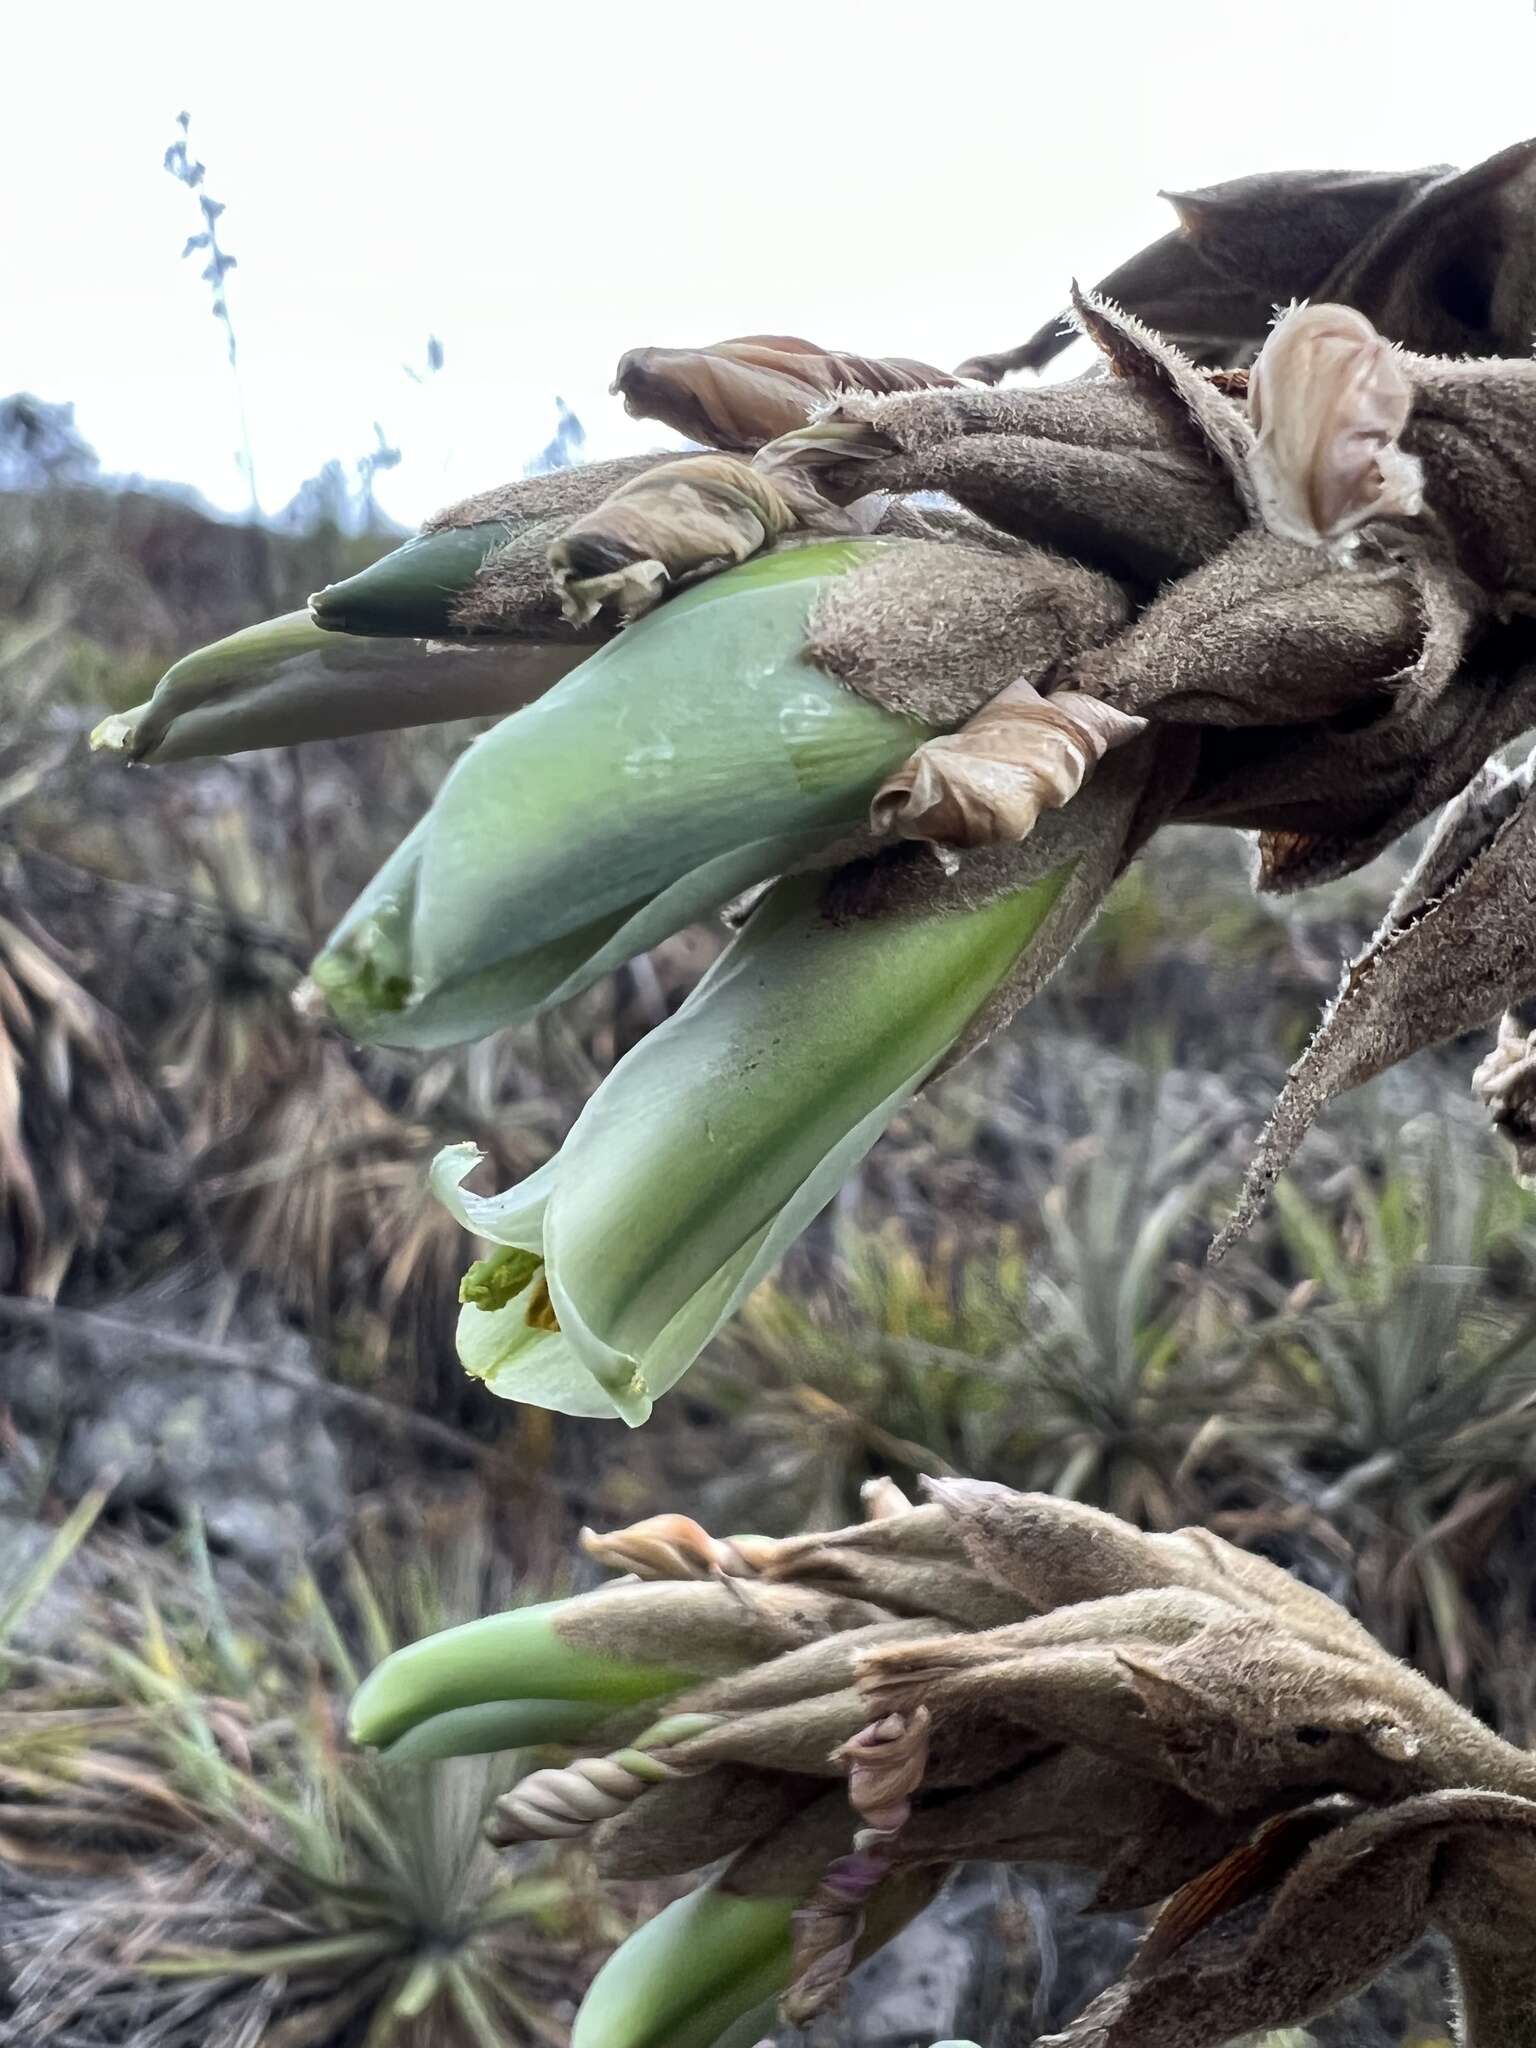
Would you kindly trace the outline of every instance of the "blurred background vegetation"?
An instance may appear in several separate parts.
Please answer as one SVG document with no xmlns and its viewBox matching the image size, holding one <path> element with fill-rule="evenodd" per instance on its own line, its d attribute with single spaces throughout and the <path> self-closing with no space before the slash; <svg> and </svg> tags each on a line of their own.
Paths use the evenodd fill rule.
<svg viewBox="0 0 1536 2048">
<path fill-rule="evenodd" d="M 355 1676 L 394 1642 L 476 1612 L 579 1585 L 574 1530 L 677 1507 L 720 1532 L 854 1520 L 863 1480 L 953 1471 L 1071 1494 L 1162 1529 L 1197 1520 L 1302 1572 L 1518 1743 L 1536 1742 L 1536 1209 L 1464 1102 L 1474 1048 L 1457 1046 L 1363 1090 L 1327 1120 L 1255 1235 L 1214 1270 L 1203 1253 L 1278 1080 L 1391 887 L 1396 861 L 1295 903 L 1256 900 L 1234 835 L 1164 834 L 1054 985 L 1011 1032 L 916 1104 L 643 1434 L 501 1406 L 459 1372 L 451 1343 L 464 1240 L 426 1194 L 423 1165 L 441 1142 L 475 1138 L 505 1184 L 548 1158 L 610 1064 L 679 1002 L 722 936 L 691 930 L 552 1018 L 449 1055 L 368 1051 L 316 1033 L 288 1002 L 312 948 L 416 817 L 473 727 L 449 727 L 141 772 L 87 754 L 84 734 L 191 647 L 281 610 L 394 545 L 369 488 L 391 445 L 324 467 L 277 519 L 221 519 L 185 492 L 103 479 L 69 409 L 20 395 L 0 404 L 0 1678 L 0 2042 L 357 2048 L 560 2041 L 584 1981 L 647 1899 L 598 1895 L 574 1854 L 493 1865 L 474 1823 L 520 1758 L 458 1764 L 409 1783 L 347 1755 L 340 1726 Z M 1069 1936 L 1060 1884 L 1028 1872 L 999 1880 L 1008 1954 L 932 2022 L 999 2044 L 1062 2017 L 1114 1970 L 1125 1930 Z M 1325 2042 L 1443 2042 L 1433 1956 L 1316 2034 Z M 537 467 L 581 459 L 581 426 L 565 409 Z M 827 2041 L 895 2041 L 855 2018 Z"/>
</svg>

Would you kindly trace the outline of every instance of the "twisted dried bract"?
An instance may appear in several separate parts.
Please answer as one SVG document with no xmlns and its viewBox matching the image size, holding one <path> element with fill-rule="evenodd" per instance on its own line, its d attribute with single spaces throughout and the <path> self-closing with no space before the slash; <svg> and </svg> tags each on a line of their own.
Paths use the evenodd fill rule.
<svg viewBox="0 0 1536 2048">
<path fill-rule="evenodd" d="M 1068 803 L 1108 750 L 1141 732 L 1147 721 L 1067 689 L 1046 698 L 1026 679 L 1010 685 L 954 733 L 929 740 L 883 783 L 871 806 L 871 825 L 876 832 L 967 848 L 1023 840 L 1034 828 L 1043 810 Z"/>
<path fill-rule="evenodd" d="M 498 1848 L 526 1842 L 565 1839 L 583 1834 L 598 1823 L 620 1815 L 649 1788 L 688 1776 L 687 1768 L 671 1760 L 666 1753 L 669 1747 L 716 1727 L 719 1717 L 696 1714 L 669 1716 L 627 1746 L 604 1757 L 579 1759 L 564 1767 L 535 1771 L 498 1800 L 485 1833 Z"/>
<path fill-rule="evenodd" d="M 1338 541 L 1374 518 L 1413 518 L 1423 507 L 1423 467 L 1397 445 L 1412 406 L 1413 386 L 1395 351 L 1361 314 L 1338 304 L 1295 307 L 1276 324 L 1249 375 L 1247 409 L 1258 440 L 1248 462 L 1264 524 L 1282 537 L 1314 545 Z"/>
<path fill-rule="evenodd" d="M 698 1688 L 675 1705 L 709 1722 L 577 1767 L 556 1790 L 530 1779 L 538 1831 L 550 1834 L 622 1805 L 597 1833 L 598 1853 L 631 1877 L 736 1850 L 728 1885 L 771 1890 L 793 1866 L 807 1896 L 795 1919 L 795 1974 L 783 2010 L 800 2021 L 826 2009 L 911 1873 L 985 1857 L 1070 1862 L 1098 1874 L 1100 1902 L 1123 1908 L 1166 1900 L 1130 1972 L 1061 2038 L 1076 2048 L 1213 2048 L 1253 2029 L 1300 2024 L 1365 1982 L 1430 1927 L 1452 1941 L 1472 2028 L 1467 2048 L 1513 2048 L 1536 2012 L 1532 1933 L 1536 1930 L 1536 1765 L 1391 1656 L 1331 1600 L 1198 1528 L 1151 1536 L 1080 1504 L 964 1481 L 937 1481 L 932 1505 L 895 1511 L 846 1530 L 747 1548 L 772 1584 L 856 1582 L 889 1618 Z M 1003 1625 L 899 1623 L 943 1573 L 965 1571 L 1015 1609 Z M 658 1560 L 690 1577 L 710 1540 L 690 1535 Z M 829 1771 L 847 1775 L 846 1832 L 837 1835 L 825 1788 Z M 805 1875 L 810 1842 L 826 1842 L 819 1877 Z M 710 1585 L 694 1578 L 678 1594 L 706 1597 Z M 630 1536 L 619 1537 L 616 1561 L 638 1554 Z"/>
<path fill-rule="evenodd" d="M 911 1799 L 922 1784 L 928 1765 L 929 1714 L 921 1705 L 910 1714 L 894 1713 L 883 1717 L 836 1750 L 833 1760 L 847 1766 L 849 1804 L 866 1824 L 855 1834 L 852 1851 L 829 1865 L 809 1902 L 794 1914 L 793 1981 L 782 2003 L 783 2018 L 802 2025 L 838 2002 L 865 1930 L 867 1904 L 897 1868 L 899 1838 L 911 1814 Z"/>
<path fill-rule="evenodd" d="M 868 1827 L 890 1835 L 900 1831 L 910 1816 L 912 1798 L 924 1782 L 928 1761 L 929 1712 L 921 1704 L 909 1714 L 895 1712 L 881 1717 L 840 1748 L 833 1759 L 844 1764 L 848 1771 L 850 1803 Z"/>
</svg>

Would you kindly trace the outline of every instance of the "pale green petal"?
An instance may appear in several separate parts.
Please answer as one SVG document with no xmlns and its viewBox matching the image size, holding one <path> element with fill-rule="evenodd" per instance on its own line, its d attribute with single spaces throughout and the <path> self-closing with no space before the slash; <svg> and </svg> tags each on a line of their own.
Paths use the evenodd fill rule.
<svg viewBox="0 0 1536 2048">
<path fill-rule="evenodd" d="M 1064 867 L 1031 887 L 977 910 L 827 924 L 818 914 L 823 882 L 812 876 L 781 885 L 680 1013 L 641 1042 L 598 1089 L 563 1147 L 544 1223 L 549 1286 L 564 1333 L 592 1368 L 615 1378 L 623 1360 L 640 1369 L 654 1392 L 673 1382 L 708 1337 L 684 1308 L 766 1232 L 766 1240 L 709 1320 L 717 1326 L 740 1292 L 812 1216 L 957 1037 L 1044 921 L 1066 877 Z"/>
<path fill-rule="evenodd" d="M 461 1184 L 486 1155 L 471 1141 L 441 1148 L 432 1163 L 429 1176 L 432 1192 L 466 1230 L 491 1242 L 531 1252 L 543 1251 L 543 1219 L 557 1162 L 553 1159 L 510 1189 L 489 1197 L 471 1193 Z"/>
<path fill-rule="evenodd" d="M 422 820 L 353 905 L 310 971 L 340 1024 L 353 1038 L 428 1049 L 473 1040 L 557 1006 L 700 916 L 738 896 L 772 872 L 793 868 L 826 848 L 825 831 L 747 842 L 691 871 L 654 896 L 480 971 L 413 992 L 409 932 L 415 904 L 415 882 L 427 820 Z"/>
<path fill-rule="evenodd" d="M 540 1328 L 527 1319 L 538 1276 L 501 1308 L 487 1310 L 469 1303 L 460 1309 L 456 1338 L 459 1356 L 468 1375 L 481 1379 L 496 1396 L 580 1417 L 645 1421 L 651 1404 L 633 1389 L 634 1368 L 620 1362 L 609 1369 L 616 1386 L 611 1393 L 572 1350 L 563 1333 Z M 472 1142 L 443 1148 L 429 1170 L 432 1190 L 463 1228 L 479 1238 L 527 1252 L 542 1253 L 543 1219 L 559 1158 L 504 1192 L 487 1198 L 465 1190 L 461 1184 L 484 1156 Z"/>
<path fill-rule="evenodd" d="M 649 1418 L 651 1402 L 633 1388 L 634 1370 L 622 1362 L 615 1368 L 617 1387 L 611 1395 L 572 1348 L 565 1334 L 533 1327 L 526 1319 L 532 1288 L 496 1311 L 466 1305 L 460 1310 L 456 1333 L 457 1352 L 465 1371 L 498 1397 L 586 1419 L 623 1419 L 637 1425 Z"/>
</svg>

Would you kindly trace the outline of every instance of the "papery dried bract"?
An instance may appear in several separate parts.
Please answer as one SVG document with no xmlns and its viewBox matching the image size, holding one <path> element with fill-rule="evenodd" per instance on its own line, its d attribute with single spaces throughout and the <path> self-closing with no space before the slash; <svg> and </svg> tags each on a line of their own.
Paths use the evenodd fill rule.
<svg viewBox="0 0 1536 2048">
<path fill-rule="evenodd" d="M 1319 305 L 1294 308 L 1275 326 L 1250 373 L 1248 399 L 1257 442 L 1249 464 L 1264 524 L 1280 536 L 1313 544 L 1333 543 L 1375 517 L 1414 517 L 1423 507 L 1423 475 L 1418 463 L 1395 446 L 1412 407 L 1412 385 L 1395 353 L 1362 315 L 1345 306 Z"/>
<path fill-rule="evenodd" d="M 626 411 L 634 418 L 657 420 L 692 439 L 725 451 L 750 453 L 779 436 L 804 425 L 815 404 L 848 389 L 879 393 L 954 385 L 958 379 L 930 365 L 904 358 L 876 359 L 821 349 L 810 343 L 779 336 L 747 336 L 699 349 L 652 347 L 630 350 L 621 358 L 611 389 L 624 398 Z"/>
<path fill-rule="evenodd" d="M 1045 698 L 1026 680 L 1015 681 L 955 732 L 926 742 L 883 783 L 871 806 L 871 823 L 875 831 L 947 845 L 970 847 L 1024 840 L 1034 828 L 1043 810 L 1060 807 L 1074 797 L 1105 752 L 1141 731 L 1146 721 L 1069 690 Z"/>
<path fill-rule="evenodd" d="M 548 551 L 550 571 L 567 618 L 583 624 L 608 607 L 625 619 L 649 610 L 676 585 L 742 561 L 802 524 L 794 508 L 771 480 L 734 456 L 713 455 L 688 458 L 625 484 L 600 506 L 574 521 Z"/>
<path fill-rule="evenodd" d="M 921 1706 L 910 1715 L 892 1713 L 871 1724 L 838 1751 L 836 1758 L 848 1768 L 850 1804 L 869 1827 L 892 1832 L 902 1827 L 910 1814 L 912 1797 L 922 1785 L 927 1767 L 929 1715 Z"/>
</svg>

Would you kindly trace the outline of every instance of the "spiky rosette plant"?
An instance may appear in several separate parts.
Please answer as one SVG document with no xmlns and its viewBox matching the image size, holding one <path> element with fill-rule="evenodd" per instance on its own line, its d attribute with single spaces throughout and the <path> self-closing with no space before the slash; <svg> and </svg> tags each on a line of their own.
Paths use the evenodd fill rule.
<svg viewBox="0 0 1536 2048">
<path fill-rule="evenodd" d="M 376 1669 L 354 1702 L 353 1733 L 363 1741 L 433 1740 L 455 1713 L 518 1715 L 531 1727 L 560 1700 L 605 1704 L 568 1762 L 525 1778 L 498 1802 L 488 1832 L 502 1846 L 585 1837 L 608 1878 L 660 1877 L 724 1866 L 624 1945 L 599 1974 L 576 2022 L 572 2048 L 696 2048 L 759 2040 L 775 2011 L 802 2023 L 835 2004 L 849 1972 L 916 1912 L 959 1861 L 1053 1862 L 1093 1874 L 1098 1908 L 1151 1911 L 1146 1933 L 1127 1973 L 1054 2039 L 1063 2048 L 1219 2048 L 1262 2029 L 1300 2026 L 1363 1988 L 1431 1928 L 1454 1954 L 1466 2048 L 1518 2048 L 1536 2024 L 1536 1757 L 1511 1747 L 1380 1645 L 1331 1599 L 1199 1528 L 1152 1536 L 1085 1505 L 964 1480 L 934 1480 L 924 1507 L 879 1483 L 863 1525 L 806 1537 L 717 1539 L 676 1513 L 583 1541 L 593 1558 L 630 1575 L 616 1587 L 421 1642 Z"/>
<path fill-rule="evenodd" d="M 1536 720 L 1536 521 L 1531 505 L 1536 144 L 1520 144 L 1467 174 L 1266 176 L 1179 197 L 1180 229 L 1073 304 L 1100 371 L 1059 386 L 993 391 L 917 363 L 833 354 L 783 335 L 627 354 L 617 380 L 631 410 L 683 427 L 707 452 L 631 459 L 493 490 L 439 515 L 418 538 L 285 620 L 178 665 L 145 712 L 104 728 L 102 742 L 150 758 L 404 721 L 515 700 L 567 665 L 563 681 L 477 741 L 315 960 L 306 1001 L 358 1038 L 425 1047 L 469 1039 L 563 1001 L 663 935 L 772 884 L 689 1002 L 608 1075 L 550 1166 L 500 1197 L 464 1193 L 471 1155 L 443 1155 L 438 1190 L 490 1251 L 466 1276 L 460 1355 L 496 1394 L 639 1423 L 910 1097 L 1008 1019 L 1046 981 L 1150 835 L 1177 822 L 1221 823 L 1258 836 L 1257 887 L 1282 892 L 1349 873 L 1444 804 L 1453 808 L 1287 1086 L 1238 1211 L 1245 1222 L 1325 1101 L 1420 1047 L 1490 1021 L 1536 988 L 1529 777 L 1484 765 Z M 1483 1083 L 1495 1115 L 1518 1137 L 1536 1060 L 1513 1023 Z M 1274 300 L 1318 294 L 1266 332 Z"/>
</svg>

